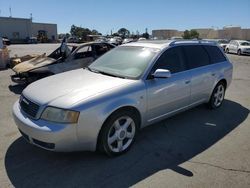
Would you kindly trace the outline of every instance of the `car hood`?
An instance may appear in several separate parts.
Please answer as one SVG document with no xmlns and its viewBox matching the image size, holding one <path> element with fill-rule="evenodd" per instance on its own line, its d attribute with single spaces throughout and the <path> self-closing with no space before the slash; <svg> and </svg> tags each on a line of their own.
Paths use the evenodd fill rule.
<svg viewBox="0 0 250 188">
<path fill-rule="evenodd" d="M 133 80 L 118 78 L 91 72 L 85 69 L 78 69 L 76 70 L 70 71 L 52 76 L 39 80 L 35 82 L 30 85 L 23 91 L 23 95 L 32 101 L 40 105 L 48 105 L 55 106 L 63 108 L 69 108 L 80 102 L 105 92 L 111 91 L 115 88 L 121 87 L 133 82 L 137 80 Z"/>
<path fill-rule="evenodd" d="M 27 72 L 36 68 L 39 68 L 50 64 L 56 61 L 55 59 L 47 57 L 45 54 L 41 54 L 43 55 L 40 55 L 27 61 L 21 62 L 23 63 L 17 64 L 18 65 L 14 66 L 13 71 L 15 71 L 17 73 L 22 73 Z"/>
</svg>

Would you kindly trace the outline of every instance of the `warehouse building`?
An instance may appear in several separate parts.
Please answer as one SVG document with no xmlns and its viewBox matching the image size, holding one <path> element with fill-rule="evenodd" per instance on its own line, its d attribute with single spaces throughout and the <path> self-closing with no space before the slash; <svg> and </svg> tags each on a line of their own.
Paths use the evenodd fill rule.
<svg viewBox="0 0 250 188">
<path fill-rule="evenodd" d="M 29 38 L 37 37 L 42 42 L 46 42 L 55 41 L 57 38 L 57 24 L 43 23 L 36 23 L 32 22 L 32 19 L 21 18 L 5 17 L 0 17 L 0 36 L 4 37 L 8 37 L 11 41 L 13 43 L 22 43 L 27 42 Z"/>
<path fill-rule="evenodd" d="M 203 28 L 193 29 L 195 30 L 199 33 L 199 37 L 205 39 L 231 39 L 250 40 L 250 30 L 249 28 L 245 29 L 240 28 L 242 27 L 236 26 L 227 26 L 222 29 L 220 29 L 216 30 L 212 28 Z M 184 32 L 182 31 L 175 30 L 169 29 L 162 29 L 158 30 L 153 30 L 152 33 L 153 37 L 157 37 L 159 39 L 169 39 L 172 37 L 176 37 L 176 36 L 180 37 L 182 36 Z"/>
</svg>

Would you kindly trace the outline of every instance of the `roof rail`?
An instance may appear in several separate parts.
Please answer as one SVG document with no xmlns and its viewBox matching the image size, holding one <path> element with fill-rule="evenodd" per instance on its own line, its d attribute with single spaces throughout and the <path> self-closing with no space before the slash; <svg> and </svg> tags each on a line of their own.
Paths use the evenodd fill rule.
<svg viewBox="0 0 250 188">
<path fill-rule="evenodd" d="M 210 41 L 206 40 L 201 40 L 203 39 L 199 40 L 193 40 L 185 39 L 187 40 L 184 39 L 182 40 L 175 40 L 169 43 L 169 46 L 172 46 L 178 43 L 182 44 L 185 43 L 195 43 L 200 44 L 205 43 L 203 44 L 208 43 L 217 43 L 215 42 Z"/>
</svg>

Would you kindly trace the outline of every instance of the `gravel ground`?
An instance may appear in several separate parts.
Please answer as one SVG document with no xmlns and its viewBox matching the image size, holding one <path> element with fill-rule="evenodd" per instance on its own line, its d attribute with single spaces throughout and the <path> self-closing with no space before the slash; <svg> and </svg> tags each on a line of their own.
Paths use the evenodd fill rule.
<svg viewBox="0 0 250 188">
<path fill-rule="evenodd" d="M 203 105 L 180 114 L 142 130 L 135 144 L 127 154 L 112 159 L 98 153 L 79 152 L 73 153 L 55 153 L 42 150 L 27 143 L 21 138 L 12 118 L 11 110 L 14 103 L 18 98 L 23 87 L 12 83 L 9 76 L 14 72 L 6 70 L 0 72 L 0 169 L 0 188 L 11 187 L 127 187 L 131 186 L 138 187 L 241 187 L 250 187 L 250 120 L 249 116 L 250 102 L 250 56 L 244 56 L 228 55 L 234 66 L 233 81 L 226 94 L 226 100 L 221 108 L 213 111 L 209 110 Z M 52 51 L 57 45 L 40 44 L 36 45 L 16 45 L 9 46 L 13 54 L 25 55 L 27 53 L 42 53 L 46 50 Z"/>
</svg>

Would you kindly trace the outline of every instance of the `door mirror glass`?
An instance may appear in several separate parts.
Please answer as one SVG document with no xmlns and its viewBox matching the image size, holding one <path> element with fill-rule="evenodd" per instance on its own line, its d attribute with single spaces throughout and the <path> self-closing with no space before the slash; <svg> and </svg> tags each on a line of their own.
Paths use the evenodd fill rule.
<svg viewBox="0 0 250 188">
<path fill-rule="evenodd" d="M 163 69 L 158 69 L 152 74 L 153 78 L 167 78 L 171 77 L 171 72 L 169 70 Z"/>
</svg>

